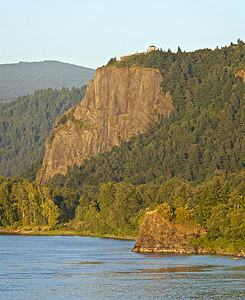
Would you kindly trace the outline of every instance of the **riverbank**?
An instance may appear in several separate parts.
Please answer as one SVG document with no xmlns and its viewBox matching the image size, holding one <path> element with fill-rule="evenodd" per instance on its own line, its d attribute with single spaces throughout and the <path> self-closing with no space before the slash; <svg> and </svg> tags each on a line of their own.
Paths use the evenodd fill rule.
<svg viewBox="0 0 245 300">
<path fill-rule="evenodd" d="M 110 234 L 99 234 L 95 233 L 78 231 L 63 224 L 60 229 L 59 226 L 51 227 L 46 226 L 44 227 L 18 227 L 17 229 L 11 228 L 0 228 L 0 235 L 12 235 L 35 236 L 73 236 L 94 237 L 107 238 L 123 240 L 128 240 L 135 241 L 137 237 L 127 236 L 118 236 Z M 211 255 L 219 255 L 232 256 L 236 257 L 245 258 L 245 252 L 237 253 L 239 252 L 234 253 L 225 251 L 215 251 L 209 248 L 204 249 L 204 248 L 196 254 L 204 255 L 202 254 Z M 134 251 L 143 254 L 179 254 L 177 255 L 186 254 L 191 254 L 189 253 L 180 252 L 172 251 L 164 251 L 164 249 L 161 251 L 152 251 L 152 249 L 146 249 L 143 251 Z"/>
<path fill-rule="evenodd" d="M 22 227 L 18 227 L 17 229 L 9 228 L 4 228 L 0 229 L 0 235 L 15 235 L 36 236 L 89 236 L 93 237 L 110 238 L 124 240 L 136 240 L 136 237 L 126 236 L 118 236 L 110 234 L 99 234 L 95 233 L 78 231 L 72 228 L 67 227 L 63 226 L 62 228 L 54 228 L 46 226 L 47 227 L 28 227 L 30 228 Z"/>
</svg>

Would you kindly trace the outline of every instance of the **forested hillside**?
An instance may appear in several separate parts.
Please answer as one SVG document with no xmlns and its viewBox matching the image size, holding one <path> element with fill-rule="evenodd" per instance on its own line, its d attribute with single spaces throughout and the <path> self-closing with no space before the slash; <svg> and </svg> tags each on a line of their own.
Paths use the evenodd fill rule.
<svg viewBox="0 0 245 300">
<path fill-rule="evenodd" d="M 40 62 L 20 62 L 17 64 L 0 64 L 0 103 L 6 101 L 14 100 L 18 97 L 30 94 L 37 90 L 52 88 L 61 89 L 64 87 L 71 89 L 73 87 L 80 87 L 88 84 L 89 80 L 93 78 L 95 73 L 95 69 L 86 68 L 84 67 L 56 61 L 44 61 Z"/>
<path fill-rule="evenodd" d="M 245 169 L 245 124 L 244 119 L 245 97 L 245 87 L 240 71 L 245 69 L 245 48 L 244 43 L 240 41 L 238 45 L 233 45 L 212 51 L 208 49 L 187 53 L 179 51 L 175 53 L 160 51 L 153 51 L 146 54 L 136 55 L 122 61 L 111 63 L 118 67 L 139 66 L 159 68 L 163 75 L 162 85 L 164 92 L 170 91 L 176 111 L 172 113 L 169 119 L 162 118 L 159 124 L 155 125 L 148 133 L 136 136 L 119 147 L 114 147 L 112 151 L 105 153 L 86 161 L 82 166 L 70 169 L 66 176 L 57 175 L 53 178 L 53 182 L 59 182 L 63 185 L 75 188 L 83 187 L 83 185 L 97 185 L 102 182 L 113 181 L 117 182 L 122 181 L 139 184 L 164 182 L 167 178 L 180 178 L 197 183 L 201 183 L 214 174 L 223 175 Z"/>
<path fill-rule="evenodd" d="M 73 88 L 69 91 L 66 87 L 61 90 L 51 89 L 37 91 L 31 95 L 20 97 L 16 100 L 0 106 L 0 176 L 8 176 L 13 177 L 18 175 L 33 163 L 35 163 L 43 158 L 46 140 L 54 127 L 55 120 L 71 107 L 81 102 L 85 94 L 86 86 L 79 88 Z"/>
<path fill-rule="evenodd" d="M 173 216 L 179 216 L 181 222 L 192 220 L 203 226 L 208 234 L 205 238 L 197 239 L 192 243 L 215 252 L 236 253 L 244 250 L 245 244 L 243 233 L 245 229 L 244 217 L 245 201 L 245 182 L 244 178 L 245 156 L 245 125 L 244 121 L 245 91 L 243 72 L 245 68 L 245 45 L 240 40 L 237 45 L 233 45 L 212 51 L 207 49 L 186 53 L 180 50 L 176 53 L 157 51 L 130 57 L 117 63 L 114 59 L 108 63 L 120 67 L 129 67 L 138 66 L 158 68 L 163 75 L 162 87 L 164 92 L 170 91 L 176 111 L 172 113 L 169 119 L 163 118 L 146 133 L 133 137 L 129 142 L 125 142 L 119 147 L 114 147 L 111 151 L 89 159 L 81 166 L 70 168 L 66 176 L 55 175 L 50 183 L 54 186 L 80 192 L 79 204 L 74 212 L 75 217 L 71 224 L 75 228 L 83 231 L 107 233 L 118 235 L 136 235 L 145 212 L 165 203 Z"/>
<path fill-rule="evenodd" d="M 207 233 L 206 237 L 196 238 L 192 241 L 193 245 L 204 248 L 211 252 L 225 253 L 245 255 L 245 242 L 244 238 L 245 224 L 244 218 L 245 208 L 245 126 L 244 122 L 245 98 L 244 72 L 245 68 L 245 44 L 239 40 L 237 44 L 213 50 L 205 49 L 192 52 L 183 52 L 179 48 L 177 53 L 159 50 L 144 54 L 137 54 L 121 61 L 111 59 L 108 64 L 119 68 L 136 66 L 159 69 L 163 77 L 162 86 L 164 93 L 170 92 L 176 110 L 167 118 L 162 118 L 145 133 L 133 137 L 130 141 L 122 143 L 120 147 L 115 147 L 110 151 L 88 159 L 80 166 L 75 165 L 69 168 L 65 176 L 58 174 L 53 177 L 49 185 L 54 205 L 58 207 L 57 221 L 83 234 L 111 234 L 119 236 L 136 236 L 146 212 L 156 209 L 163 215 L 182 226 L 200 224 Z M 0 190 L 0 207 L 17 207 L 12 199 L 16 199 L 13 181 L 6 187 L 7 179 L 2 179 Z M 14 222 L 6 218 L 1 212 L 2 226 L 23 226 L 22 212 L 17 210 Z M 25 192 L 25 198 L 31 211 L 33 210 L 31 193 Z M 34 165 L 24 175 L 31 180 L 36 171 Z M 30 225 L 34 225 L 32 213 Z M 37 187 L 37 183 L 32 184 Z"/>
</svg>

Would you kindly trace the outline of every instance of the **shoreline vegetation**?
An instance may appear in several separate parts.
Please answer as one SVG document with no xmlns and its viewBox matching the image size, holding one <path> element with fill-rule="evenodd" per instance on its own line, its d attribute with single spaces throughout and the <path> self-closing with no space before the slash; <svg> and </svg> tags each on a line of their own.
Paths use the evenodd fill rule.
<svg viewBox="0 0 245 300">
<path fill-rule="evenodd" d="M 118 236 L 111 234 L 100 234 L 84 232 L 81 232 L 71 228 L 61 229 L 52 229 L 47 227 L 39 228 L 41 227 L 36 227 L 28 230 L 20 228 L 18 229 L 4 228 L 0 229 L 0 235 L 7 235 L 12 236 L 10 235 L 31 236 L 71 236 L 92 237 L 107 238 L 123 240 L 127 240 L 136 241 L 136 237 L 124 236 Z M 205 250 L 205 248 L 202 252 L 198 253 L 179 252 L 169 251 L 147 251 L 141 252 L 133 251 L 141 254 L 151 254 L 162 255 L 166 254 L 183 255 L 222 255 L 234 257 L 233 259 L 245 258 L 245 253 L 231 253 L 224 251 L 218 252 L 214 252 L 210 250 Z"/>
<path fill-rule="evenodd" d="M 157 209 L 163 217 L 178 226 L 190 226 L 191 223 L 200 225 L 206 232 L 206 236 L 195 236 L 190 242 L 193 247 L 207 250 L 213 254 L 244 255 L 245 251 L 245 171 L 245 124 L 244 120 L 245 94 L 245 43 L 238 39 L 238 43 L 215 50 L 205 49 L 189 52 L 183 52 L 179 48 L 177 53 L 158 50 L 145 54 L 132 56 L 120 62 L 112 61 L 108 66 L 131 68 L 138 67 L 158 69 L 164 78 L 161 84 L 163 94 L 170 93 L 175 110 L 168 118 L 161 117 L 147 132 L 133 136 L 130 140 L 114 147 L 109 151 L 87 159 L 79 166 L 75 164 L 68 167 L 66 175 L 57 174 L 46 184 L 41 185 L 34 181 L 38 167 L 33 165 L 24 174 L 25 179 L 20 177 L 10 178 L 0 177 L 0 229 L 2 234 L 69 235 L 78 235 L 122 238 L 136 237 L 147 213 Z M 17 132 L 16 139 L 18 145 L 22 133 L 18 131 L 18 123 L 13 123 L 10 128 L 12 132 Z M 8 149 L 10 141 L 5 138 L 10 135 L 3 135 L 4 149 Z M 31 149 L 32 140 L 25 144 Z M 13 162 L 16 151 L 7 151 L 13 155 Z M 78 150 L 73 142 L 74 151 Z M 27 153 L 22 149 L 23 157 Z M 79 131 L 81 126 L 74 126 Z"/>
<path fill-rule="evenodd" d="M 118 236 L 111 234 L 106 234 L 92 233 L 79 231 L 75 229 L 67 227 L 66 228 L 65 225 L 61 227 L 63 228 L 51 228 L 46 226 L 44 227 L 35 227 L 27 229 L 28 228 L 22 227 L 24 228 L 21 227 L 17 229 L 9 228 L 1 228 L 0 231 L 0 235 L 15 235 L 34 236 L 76 236 L 95 237 L 108 238 L 124 240 L 130 240 L 135 241 L 137 237 L 125 236 Z"/>
<path fill-rule="evenodd" d="M 18 178 L 12 179 L 0 178 L 0 208 L 1 220 L 0 233 L 5 234 L 48 235 L 72 235 L 91 236 L 133 239 L 137 236 L 147 214 L 156 209 L 163 217 L 179 227 L 187 228 L 182 230 L 185 236 L 190 226 L 201 226 L 207 233 L 206 237 L 195 235 L 192 241 L 187 241 L 193 248 L 202 249 L 210 253 L 214 253 L 244 256 L 245 251 L 244 230 L 244 221 L 245 205 L 244 196 L 245 172 L 225 176 L 216 176 L 200 185 L 194 185 L 179 179 L 170 179 L 161 184 L 134 185 L 123 182 L 115 183 L 109 182 L 101 185 L 99 191 L 79 194 L 74 191 L 50 187 Z M 146 238 L 152 240 L 150 235 Z M 178 246 L 182 243 L 178 240 Z"/>
</svg>

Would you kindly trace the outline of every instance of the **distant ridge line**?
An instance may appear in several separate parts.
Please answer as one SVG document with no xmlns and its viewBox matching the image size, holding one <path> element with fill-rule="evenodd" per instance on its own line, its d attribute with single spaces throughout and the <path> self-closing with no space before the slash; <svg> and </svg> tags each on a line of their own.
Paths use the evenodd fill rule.
<svg viewBox="0 0 245 300">
<path fill-rule="evenodd" d="M 33 93 L 34 91 L 43 89 L 52 88 L 61 89 L 64 87 L 71 89 L 73 87 L 79 88 L 84 85 L 87 85 L 90 80 L 94 78 L 95 71 L 94 69 L 54 60 L 45 60 L 38 62 L 25 62 L 0 64 L 0 102 L 5 102 L 14 100 L 18 97 Z"/>
</svg>

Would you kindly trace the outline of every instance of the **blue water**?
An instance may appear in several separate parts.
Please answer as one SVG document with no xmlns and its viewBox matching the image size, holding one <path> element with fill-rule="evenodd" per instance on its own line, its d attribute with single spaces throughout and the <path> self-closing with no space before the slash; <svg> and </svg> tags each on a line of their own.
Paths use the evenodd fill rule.
<svg viewBox="0 0 245 300">
<path fill-rule="evenodd" d="M 0 239 L 0 299 L 245 299 L 245 259 L 234 260 L 228 256 L 188 255 L 144 255 L 131 252 L 135 242 L 91 237 L 72 237 L 6 236 L 2 235 Z"/>
</svg>

